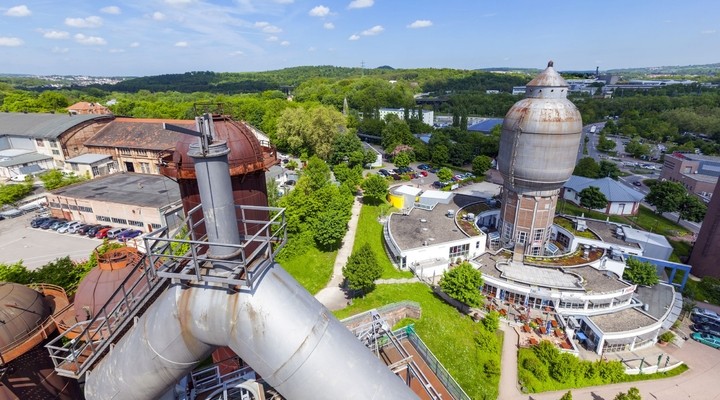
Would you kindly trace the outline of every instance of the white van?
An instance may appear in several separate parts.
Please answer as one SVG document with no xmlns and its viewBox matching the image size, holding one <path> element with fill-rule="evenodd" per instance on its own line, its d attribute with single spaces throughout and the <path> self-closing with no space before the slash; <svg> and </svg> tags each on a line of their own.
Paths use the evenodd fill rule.
<svg viewBox="0 0 720 400">
<path fill-rule="evenodd" d="M 16 182 L 24 182 L 25 180 L 28 175 L 23 174 L 19 174 L 10 178 L 11 181 Z"/>
<path fill-rule="evenodd" d="M 129 228 L 113 228 L 107 232 L 107 238 L 110 239 L 115 239 L 117 235 L 124 231 L 128 229 Z"/>
</svg>

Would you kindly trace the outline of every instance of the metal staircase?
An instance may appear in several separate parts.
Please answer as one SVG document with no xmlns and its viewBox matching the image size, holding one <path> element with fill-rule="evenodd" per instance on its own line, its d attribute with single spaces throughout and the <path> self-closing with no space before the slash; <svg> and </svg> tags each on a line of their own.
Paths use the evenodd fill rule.
<svg viewBox="0 0 720 400">
<path fill-rule="evenodd" d="M 167 228 L 159 229 L 144 238 L 146 252 L 104 305 L 97 311 L 92 319 L 77 323 L 46 345 L 58 375 L 78 379 L 91 369 L 131 327 L 130 323 L 140 317 L 172 281 L 201 281 L 216 282 L 233 289 L 252 288 L 253 284 L 274 261 L 275 256 L 286 243 L 286 225 L 284 217 L 284 209 L 271 207 L 249 206 L 236 206 L 239 226 L 244 227 L 243 232 L 253 232 L 243 236 L 241 245 L 226 245 L 237 249 L 240 258 L 232 261 L 223 261 L 232 268 L 222 276 L 203 273 L 203 265 L 214 260 L 205 254 L 208 246 L 207 237 L 190 238 L 195 228 L 205 223 L 201 207 L 197 206 L 190 211 L 182 227 L 172 232 Z M 271 216 L 268 221 L 245 217 L 258 212 Z M 81 333 L 71 339 L 77 331 Z"/>
</svg>

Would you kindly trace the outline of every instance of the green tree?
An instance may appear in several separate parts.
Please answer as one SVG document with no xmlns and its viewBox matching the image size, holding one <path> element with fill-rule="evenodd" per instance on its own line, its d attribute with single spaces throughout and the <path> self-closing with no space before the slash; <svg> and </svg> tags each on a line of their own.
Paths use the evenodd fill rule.
<svg viewBox="0 0 720 400">
<path fill-rule="evenodd" d="M 595 210 L 600 209 L 604 209 L 607 205 L 608 200 L 598 187 L 590 186 L 580 191 L 579 195 L 580 199 L 580 205 L 586 208 Z"/>
<path fill-rule="evenodd" d="M 12 184 L 0 184 L 0 205 L 12 204 L 30 194 L 33 190 L 33 186 L 31 182 L 24 182 L 26 183 Z"/>
<path fill-rule="evenodd" d="M 678 217 L 677 222 L 679 223 L 681 219 L 694 222 L 702 222 L 707 211 L 707 206 L 699 198 L 692 194 L 686 193 L 686 194 L 681 201 L 678 207 Z"/>
<path fill-rule="evenodd" d="M 650 154 L 650 149 L 647 145 L 640 143 L 637 138 L 633 138 L 632 140 L 625 145 L 625 152 L 631 155 L 636 158 L 641 158 L 642 156 L 646 156 Z"/>
<path fill-rule="evenodd" d="M 392 151 L 397 145 L 402 144 L 410 145 L 416 140 L 412 135 L 408 125 L 406 122 L 395 117 L 396 118 L 389 118 L 382 132 L 382 147 L 388 152 Z M 391 117 L 394 115 L 390 114 L 387 116 Z"/>
<path fill-rule="evenodd" d="M 629 258 L 626 262 L 626 267 L 623 273 L 623 278 L 637 285 L 653 286 L 659 282 L 659 279 L 656 267 L 652 264 L 648 262 L 643 262 L 633 258 Z"/>
<path fill-rule="evenodd" d="M 614 180 L 618 180 L 620 175 L 620 171 L 618 167 L 615 163 L 605 160 L 601 160 L 599 164 L 599 177 L 609 177 Z"/>
<path fill-rule="evenodd" d="M 399 153 L 394 157 L 393 161 L 396 167 L 408 167 L 412 161 L 412 157 L 411 152 L 407 151 L 403 151 Z"/>
<path fill-rule="evenodd" d="M 351 168 L 346 164 L 342 163 L 334 166 L 333 172 L 337 181 L 343 184 L 347 183 L 350 188 L 355 188 L 361 183 L 362 179 L 362 167 L 359 165 L 354 166 L 356 167 Z"/>
<path fill-rule="evenodd" d="M 353 291 L 359 292 L 363 295 L 373 290 L 375 286 L 374 281 L 380 278 L 382 274 L 382 268 L 378 262 L 375 254 L 370 247 L 369 243 L 365 243 L 364 245 L 350 256 L 347 263 L 343 268 L 343 272 L 348 288 Z"/>
<path fill-rule="evenodd" d="M 345 161 L 351 167 L 358 165 L 363 165 L 367 163 L 364 160 L 365 152 L 362 143 L 357 135 L 353 132 L 348 131 L 337 135 L 331 149 L 329 160 L 328 160 L 331 165 L 337 165 Z"/>
<path fill-rule="evenodd" d="M 641 394 L 639 390 L 635 387 L 631 387 L 628 391 L 627 393 L 623 392 L 618 393 L 614 398 L 614 400 L 642 400 Z"/>
<path fill-rule="evenodd" d="M 497 311 L 491 311 L 486 314 L 486 316 L 482 319 L 482 323 L 486 330 L 490 332 L 495 332 L 499 327 L 500 321 L 499 317 L 501 317 Z"/>
<path fill-rule="evenodd" d="M 565 393 L 559 400 L 571 400 L 573 399 L 571 391 L 569 391 Z"/>
<path fill-rule="evenodd" d="M 450 168 L 444 167 L 437 172 L 437 176 L 440 181 L 445 182 L 446 182 L 452 179 L 453 175 L 452 171 Z"/>
<path fill-rule="evenodd" d="M 480 177 L 484 176 L 487 171 L 491 168 L 492 163 L 492 159 L 485 155 L 480 155 L 473 158 L 472 163 L 472 169 L 474 175 Z"/>
<path fill-rule="evenodd" d="M 482 305 L 482 295 L 480 291 L 483 281 L 481 272 L 476 269 L 468 262 L 464 262 L 459 265 L 444 272 L 439 284 L 442 290 L 448 295 L 454 299 L 459 301 L 471 307 L 477 307 Z"/>
<path fill-rule="evenodd" d="M 599 177 L 600 171 L 600 167 L 594 159 L 590 157 L 585 157 L 579 160 L 573 172 L 573 175 L 586 177 L 591 178 L 595 178 Z"/>
<path fill-rule="evenodd" d="M 312 156 L 308 161 L 307 166 L 302 170 L 302 175 L 308 178 L 307 181 L 310 191 L 315 191 L 330 183 L 330 170 L 328 165 L 322 160 L 316 156 Z"/>
<path fill-rule="evenodd" d="M 52 190 L 72 184 L 80 182 L 86 179 L 82 177 L 72 174 L 68 176 L 63 175 L 61 171 L 57 169 L 53 169 L 40 175 L 39 178 L 47 190 Z"/>
<path fill-rule="evenodd" d="M 673 212 L 678 210 L 681 204 L 687 195 L 687 191 L 680 183 L 668 181 L 664 181 L 660 182 L 656 182 L 650 185 L 650 192 L 646 195 L 645 200 L 646 202 L 655 207 L 657 213 L 660 214 L 667 212 Z"/>
<path fill-rule="evenodd" d="M 598 138 L 598 140 L 597 149 L 600 151 L 607 152 L 611 151 L 615 149 L 617 144 L 614 140 L 607 139 L 604 130 L 600 134 Z"/>
<path fill-rule="evenodd" d="M 364 199 L 370 204 L 380 204 L 384 202 L 387 196 L 389 186 L 387 180 L 376 174 L 371 174 L 362 182 L 361 187 L 363 190 Z"/>
<path fill-rule="evenodd" d="M 431 156 L 432 162 L 438 166 L 441 166 L 448 163 L 450 156 L 449 150 L 447 146 L 443 145 L 437 145 L 432 148 L 431 152 Z"/>
</svg>

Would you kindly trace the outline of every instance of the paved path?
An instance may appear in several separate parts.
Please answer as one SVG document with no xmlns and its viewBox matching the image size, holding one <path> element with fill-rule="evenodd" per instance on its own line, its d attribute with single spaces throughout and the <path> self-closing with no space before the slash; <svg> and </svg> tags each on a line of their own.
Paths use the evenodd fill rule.
<svg viewBox="0 0 720 400">
<path fill-rule="evenodd" d="M 348 229 L 343 239 L 342 244 L 338 251 L 335 261 L 331 278 L 327 286 L 318 292 L 314 297 L 330 310 L 338 310 L 347 306 L 347 298 L 345 293 L 341 288 L 344 278 L 342 274 L 342 269 L 346 264 L 348 259 L 352 252 L 361 208 L 361 204 L 358 198 L 356 197 L 353 204 L 351 212 L 351 217 L 348 223 Z"/>
<path fill-rule="evenodd" d="M 507 323 L 507 321 L 501 319 L 501 323 L 500 328 L 504 333 L 503 345 L 501 357 L 501 375 L 499 385 L 499 399 L 517 399 L 522 398 L 522 394 L 518 388 L 517 350 L 518 335 L 514 328 Z"/>
</svg>

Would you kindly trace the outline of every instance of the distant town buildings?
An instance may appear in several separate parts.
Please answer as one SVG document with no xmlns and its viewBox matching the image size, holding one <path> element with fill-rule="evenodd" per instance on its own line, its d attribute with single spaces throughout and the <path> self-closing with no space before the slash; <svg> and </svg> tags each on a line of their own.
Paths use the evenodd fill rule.
<svg viewBox="0 0 720 400">
<path fill-rule="evenodd" d="M 68 113 L 73 115 L 96 114 L 111 114 L 111 111 L 105 106 L 99 103 L 95 102 L 78 102 L 68 107 Z"/>
<path fill-rule="evenodd" d="M 379 118 L 384 120 L 387 115 L 391 114 L 395 115 L 402 120 L 405 119 L 406 109 L 402 108 L 380 108 L 379 111 Z M 434 111 L 430 110 L 422 110 L 422 122 L 428 125 L 433 125 L 434 121 Z M 415 108 L 410 110 L 406 110 L 410 118 L 418 118 L 419 112 Z"/>
</svg>

